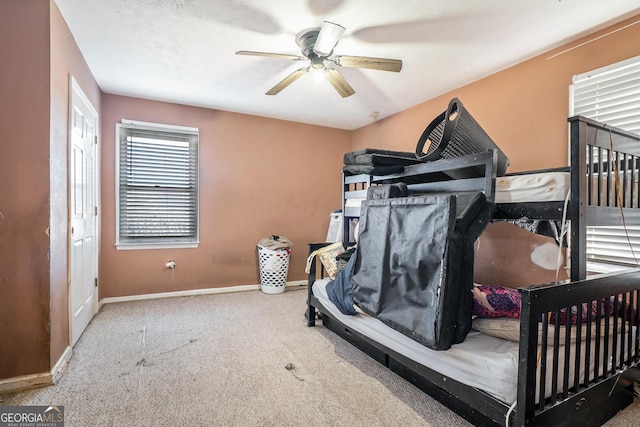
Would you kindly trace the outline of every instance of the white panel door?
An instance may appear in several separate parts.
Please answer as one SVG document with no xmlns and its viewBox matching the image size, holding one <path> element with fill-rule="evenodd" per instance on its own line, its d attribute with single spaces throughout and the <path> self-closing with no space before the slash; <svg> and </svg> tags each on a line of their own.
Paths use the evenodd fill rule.
<svg viewBox="0 0 640 427">
<path fill-rule="evenodd" d="M 97 311 L 98 235 L 97 218 L 97 139 L 98 119 L 96 111 L 91 105 L 73 78 L 71 84 L 70 128 L 70 175 L 69 179 L 70 191 L 70 288 L 69 292 L 70 306 L 70 325 L 71 345 L 75 344 Z"/>
</svg>

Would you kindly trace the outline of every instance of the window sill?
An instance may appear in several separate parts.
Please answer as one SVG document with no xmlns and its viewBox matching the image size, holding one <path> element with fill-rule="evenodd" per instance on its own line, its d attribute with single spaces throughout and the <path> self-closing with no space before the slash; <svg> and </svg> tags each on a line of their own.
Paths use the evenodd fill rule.
<svg viewBox="0 0 640 427">
<path fill-rule="evenodd" d="M 596 261 L 587 261 L 587 271 L 590 273 L 598 273 L 596 274 L 605 273 L 609 273 L 616 272 L 624 270 L 630 270 L 638 268 L 632 265 L 624 264 L 600 263 Z"/>
<path fill-rule="evenodd" d="M 180 249 L 199 248 L 199 242 L 177 242 L 173 243 L 169 242 L 163 242 L 161 243 L 116 243 L 115 246 L 117 250 L 141 250 L 164 249 Z"/>
</svg>

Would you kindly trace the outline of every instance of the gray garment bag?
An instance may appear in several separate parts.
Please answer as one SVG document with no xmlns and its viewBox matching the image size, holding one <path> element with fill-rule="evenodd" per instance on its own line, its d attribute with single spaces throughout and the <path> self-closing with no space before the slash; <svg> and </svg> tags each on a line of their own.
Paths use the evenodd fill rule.
<svg viewBox="0 0 640 427">
<path fill-rule="evenodd" d="M 448 264 L 447 259 L 459 260 L 461 256 L 461 239 L 451 239 L 454 230 L 456 217 L 456 197 L 450 194 L 370 200 L 362 203 L 359 246 L 353 279 L 353 300 L 363 311 L 426 346 L 435 349 L 447 349 L 452 345 L 458 305 L 460 266 Z"/>
</svg>

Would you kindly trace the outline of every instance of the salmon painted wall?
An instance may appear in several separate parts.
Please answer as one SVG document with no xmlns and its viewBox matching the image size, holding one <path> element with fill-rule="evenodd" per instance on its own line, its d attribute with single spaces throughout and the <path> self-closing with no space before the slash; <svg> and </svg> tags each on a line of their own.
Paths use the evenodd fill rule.
<svg viewBox="0 0 640 427">
<path fill-rule="evenodd" d="M 453 97 L 458 97 L 465 107 L 510 159 L 509 171 L 516 171 L 563 166 L 568 164 L 568 128 L 567 124 L 569 87 L 573 76 L 629 58 L 640 55 L 640 14 L 619 24 L 593 34 L 450 92 L 362 128 L 353 133 L 353 149 L 372 147 L 414 152 L 420 136 L 429 123 L 445 110 Z"/>
<path fill-rule="evenodd" d="M 286 235 L 294 244 L 288 280 L 301 280 L 305 278 L 304 269 L 308 242 L 324 241 L 329 223 L 329 213 L 340 207 L 340 195 L 342 156 L 350 148 L 351 132 L 246 115 L 113 95 L 102 94 L 102 137 L 102 238 L 100 264 L 100 298 L 196 289 L 259 284 L 259 277 L 256 244 L 261 238 L 273 234 Z M 200 128 L 199 206 L 200 246 L 195 249 L 115 250 L 115 123 L 127 119 Z M 176 260 L 176 268 L 174 272 L 163 267 L 168 260 Z"/>
<path fill-rule="evenodd" d="M 51 46 L 50 54 L 51 66 L 50 90 L 51 96 L 50 139 L 50 208 L 51 212 L 50 225 L 50 287 L 51 365 L 54 366 L 69 345 L 69 310 L 68 281 L 69 275 L 68 244 L 69 240 L 68 229 L 68 151 L 70 75 L 74 77 L 93 106 L 99 113 L 100 90 L 89 69 L 55 3 L 51 2 L 50 24 Z"/>
<path fill-rule="evenodd" d="M 48 259 L 49 239 L 47 232 L 49 225 L 49 112 L 50 107 L 49 84 L 49 3 L 40 1 L 15 2 L 5 1 L 0 3 L 0 52 L 2 59 L 0 70 L 0 276 L 0 379 L 49 370 L 49 263 Z"/>
<path fill-rule="evenodd" d="M 0 343 L 0 379 L 13 378 L 33 374 L 48 374 L 69 344 L 68 278 L 67 191 L 67 145 L 69 74 L 74 75 L 95 104 L 99 104 L 100 91 L 55 4 L 51 2 L 29 1 L 0 3 L 0 51 L 4 60 L 0 72 L 0 179 L 4 184 L 0 188 Z"/>
</svg>

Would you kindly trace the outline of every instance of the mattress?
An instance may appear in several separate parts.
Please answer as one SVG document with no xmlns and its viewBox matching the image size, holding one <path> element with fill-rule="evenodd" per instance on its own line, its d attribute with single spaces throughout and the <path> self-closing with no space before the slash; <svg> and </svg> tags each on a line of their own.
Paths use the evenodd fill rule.
<svg viewBox="0 0 640 427">
<path fill-rule="evenodd" d="M 505 176 L 496 178 L 495 199 L 495 203 L 549 202 L 552 201 L 564 201 L 569 193 L 570 187 L 570 172 L 546 172 L 542 173 Z M 356 207 L 360 207 L 363 199 L 355 198 L 345 200 L 345 208 Z"/>
<path fill-rule="evenodd" d="M 342 314 L 328 298 L 325 287 L 329 280 L 323 279 L 315 282 L 313 286 L 313 294 L 333 317 L 347 327 L 364 335 L 421 365 L 426 366 L 452 379 L 476 389 L 482 390 L 509 405 L 516 401 L 517 393 L 518 363 L 519 343 L 483 334 L 477 331 L 470 331 L 463 343 L 455 344 L 446 351 L 431 350 L 399 332 L 387 326 L 379 320 L 364 313 L 352 316 Z M 551 369 L 547 369 L 546 382 L 546 396 L 550 397 Z M 592 356 L 589 371 L 592 379 L 594 370 L 594 351 L 595 345 L 591 345 Z M 564 358 L 560 357 L 558 371 L 559 378 L 564 370 Z M 573 384 L 574 369 L 570 369 L 568 384 Z M 586 354 L 586 344 L 583 340 L 581 344 L 581 354 Z M 547 367 L 551 366 L 551 351 L 549 351 Z M 581 366 L 580 378 L 584 379 L 584 366 Z M 559 350 L 562 356 L 565 352 L 565 347 L 561 346 Z M 612 345 L 610 341 L 608 355 L 612 354 Z M 572 345 L 569 353 L 575 352 L 576 346 Z M 633 328 L 633 339 L 635 339 L 635 328 Z M 618 340 L 618 351 L 622 340 Z M 601 358 L 605 348 L 601 348 Z M 563 384 L 560 377 L 558 383 Z"/>
<path fill-rule="evenodd" d="M 515 175 L 500 177 L 496 178 L 496 188 L 495 203 L 501 203 L 537 202 L 554 201 L 564 201 L 569 192 L 570 186 L 570 172 L 547 172 L 545 173 Z"/>
<path fill-rule="evenodd" d="M 483 390 L 497 398 L 508 403 L 514 402 L 516 398 L 516 389 L 515 380 L 517 376 L 518 347 L 517 343 L 489 336 L 476 331 L 471 331 L 462 343 L 453 345 L 449 350 L 443 351 L 431 350 L 399 332 L 387 326 L 377 319 L 363 314 L 352 316 L 343 315 L 328 298 L 325 289 L 328 280 L 317 280 L 313 286 L 313 293 L 330 314 L 347 327 L 360 333 L 392 349 L 424 366 L 437 367 L 437 371 L 457 381 Z"/>
</svg>

